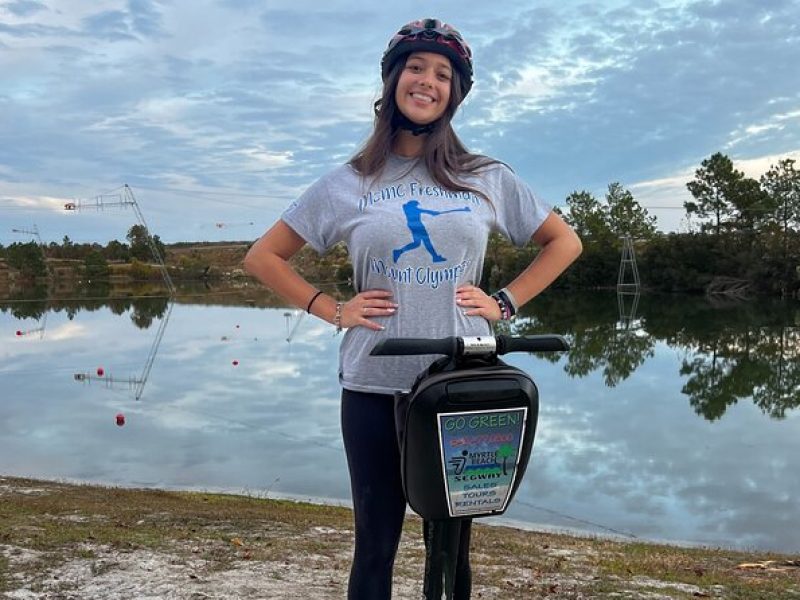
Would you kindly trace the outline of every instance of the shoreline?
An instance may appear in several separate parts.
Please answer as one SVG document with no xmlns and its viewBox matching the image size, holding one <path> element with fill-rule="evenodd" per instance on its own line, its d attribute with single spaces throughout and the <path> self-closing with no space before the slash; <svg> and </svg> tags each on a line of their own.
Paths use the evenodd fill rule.
<svg viewBox="0 0 800 600">
<path fill-rule="evenodd" d="M 56 598 L 173 598 L 198 600 L 202 598 L 344 598 L 352 548 L 351 510 L 347 507 L 313 504 L 302 501 L 206 492 L 112 487 L 0 476 L 0 596 L 9 599 Z M 506 525 L 475 522 L 472 541 L 473 593 L 474 598 L 547 598 L 551 599 L 624 597 L 643 600 L 684 599 L 692 597 L 788 600 L 800 596 L 800 556 L 672 546 L 635 540 L 623 541 L 517 529 Z M 424 556 L 420 518 L 407 517 L 395 569 L 395 598 L 420 597 Z"/>
<path fill-rule="evenodd" d="M 588 539 L 598 539 L 612 541 L 650 544 L 688 549 L 753 553 L 771 553 L 794 555 L 794 551 L 771 548 L 749 547 L 692 541 L 640 536 L 625 532 L 617 532 L 601 524 L 585 521 L 587 525 L 596 528 L 592 530 L 575 527 L 551 525 L 543 522 L 532 522 L 519 520 L 504 516 L 476 519 L 476 522 L 489 527 L 505 527 L 527 532 L 542 533 Z M 106 481 L 65 477 L 57 478 L 43 478 L 26 475 L 7 475 L 0 473 L 0 481 L 5 477 L 19 478 L 72 485 L 86 485 L 114 489 L 183 492 L 239 496 L 243 498 L 274 500 L 333 507 L 352 510 L 352 503 L 348 500 L 317 496 L 291 494 L 272 491 L 268 488 L 240 488 L 228 487 L 174 486 L 163 484 L 133 483 L 129 484 L 117 483 L 110 483 Z M 582 521 L 581 519 L 561 513 L 556 513 L 563 519 Z M 418 516 L 407 506 L 406 517 Z M 800 557 L 800 548 L 796 553 Z"/>
<path fill-rule="evenodd" d="M 21 479 L 74 486 L 86 486 L 134 491 L 171 492 L 236 496 L 245 499 L 271 500 L 345 509 L 352 511 L 352 501 L 334 498 L 273 492 L 269 489 L 224 487 L 176 486 L 161 484 L 135 483 L 110 483 L 106 481 L 66 477 L 52 478 L 43 478 L 26 475 L 9 475 L 0 473 L 0 487 L 4 478 Z M 525 532 L 559 535 L 583 539 L 594 539 L 625 543 L 642 543 L 686 549 L 735 552 L 772 553 L 792 555 L 792 551 L 741 547 L 709 543 L 642 537 L 629 533 L 612 531 L 604 525 L 586 522 L 601 531 L 582 529 L 578 527 L 558 526 L 545 523 L 524 521 L 503 516 L 476 519 L 475 522 L 488 527 L 503 527 Z M 407 507 L 406 518 L 418 517 L 411 508 Z M 559 513 L 562 518 L 576 520 L 580 519 Z"/>
</svg>

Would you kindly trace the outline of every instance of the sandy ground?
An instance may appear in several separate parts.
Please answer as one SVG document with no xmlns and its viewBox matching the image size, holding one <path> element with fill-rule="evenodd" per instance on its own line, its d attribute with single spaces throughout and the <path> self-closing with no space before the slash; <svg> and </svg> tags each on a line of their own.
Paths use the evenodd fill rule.
<svg viewBox="0 0 800 600">
<path fill-rule="evenodd" d="M 94 546 L 86 546 L 95 555 L 90 559 L 73 559 L 54 569 L 38 580 L 36 593 L 29 588 L 24 580 L 20 580 L 21 587 L 4 595 L 9 600 L 47 599 L 52 600 L 102 599 L 115 600 L 148 599 L 198 600 L 205 599 L 286 599 L 325 600 L 346 598 L 346 570 L 332 566 L 329 557 L 303 556 L 300 561 L 289 557 L 283 561 L 237 561 L 224 570 L 209 569 L 208 563 L 200 559 L 185 559 L 182 553 L 170 553 L 139 550 L 125 552 Z M 527 600 L 531 598 L 573 599 L 600 598 L 573 589 L 592 577 L 591 573 L 580 576 L 581 583 L 574 576 L 566 577 L 552 576 L 537 581 L 537 592 L 533 592 L 526 583 L 534 574 L 520 569 L 516 577 L 509 577 L 505 590 L 476 584 L 473 590 L 473 598 Z M 724 590 L 711 591 L 687 584 L 659 581 L 644 577 L 633 577 L 628 583 L 626 592 L 613 594 L 617 598 L 657 600 L 667 600 L 682 597 L 725 598 Z M 395 576 L 394 599 L 422 599 L 421 573 L 418 578 Z M 35 552 L 6 546 L 0 548 L 5 556 L 13 563 L 38 560 Z M 576 559 L 575 552 L 568 552 L 569 558 Z M 554 548 L 553 554 L 565 553 Z"/>
<path fill-rule="evenodd" d="M 90 600 L 171 599 L 287 599 L 324 600 L 345 598 L 353 535 L 346 512 L 340 509 L 329 515 L 314 508 L 274 503 L 272 516 L 257 523 L 241 516 L 247 510 L 263 512 L 251 499 L 226 499 L 233 513 L 206 512 L 200 519 L 195 512 L 207 511 L 206 495 L 181 496 L 159 491 L 116 491 L 95 487 L 39 482 L 38 486 L 25 481 L 0 478 L 0 512 L 15 520 L 11 526 L 0 521 L 0 588 L 8 589 L 0 597 L 9 599 Z M 473 598 L 506 600 L 610 598 L 652 600 L 731 597 L 764 600 L 775 596 L 759 594 L 774 575 L 785 583 L 775 589 L 782 599 L 800 597 L 800 560 L 769 560 L 737 565 L 738 558 L 675 548 L 666 551 L 640 545 L 636 551 L 668 565 L 663 578 L 647 577 L 635 572 L 646 563 L 629 560 L 618 576 L 599 572 L 600 559 L 621 551 L 619 543 L 490 527 L 474 531 L 480 540 L 473 549 Z M 422 599 L 424 546 L 418 528 L 404 530 L 395 568 L 394 599 Z M 733 585 L 740 578 L 755 581 L 754 593 L 735 594 L 713 581 L 703 581 L 705 571 L 716 568 L 729 579 L 717 579 Z M 158 538 L 158 544 L 127 543 L 127 533 L 147 530 Z M 37 512 L 31 508 L 37 498 L 64 501 Z M 115 544 L 97 542 L 105 526 L 105 532 L 121 532 Z M 98 510 L 81 511 L 71 509 L 80 500 Z M 97 499 L 116 494 L 107 505 L 96 505 Z M 137 510 L 135 520 L 123 520 L 130 510 Z M 150 506 L 138 506 L 153 498 L 158 502 Z M 699 585 L 684 582 L 696 576 Z M 176 510 L 190 504 L 193 510 Z M 43 538 L 50 545 L 36 545 Z M 684 583 L 675 580 L 681 573 Z"/>
<path fill-rule="evenodd" d="M 72 560 L 48 573 L 41 585 L 43 592 L 33 592 L 25 586 L 5 594 L 5 598 L 18 600 L 47 599 L 102 599 L 115 600 L 146 599 L 227 599 L 236 598 L 259 599 L 289 599 L 304 598 L 311 600 L 344 597 L 346 582 L 345 574 L 326 566 L 327 558 L 315 562 L 312 557 L 304 557 L 303 566 L 288 559 L 282 562 L 240 561 L 223 571 L 209 570 L 205 560 L 184 559 L 180 555 L 139 550 L 126 553 L 100 548 L 92 548 L 97 558 Z M 396 593 L 399 598 L 414 598 L 414 582 L 401 582 Z M 29 552 L 16 555 L 13 549 L 5 548 L 5 552 L 12 561 L 36 560 L 36 556 Z"/>
</svg>

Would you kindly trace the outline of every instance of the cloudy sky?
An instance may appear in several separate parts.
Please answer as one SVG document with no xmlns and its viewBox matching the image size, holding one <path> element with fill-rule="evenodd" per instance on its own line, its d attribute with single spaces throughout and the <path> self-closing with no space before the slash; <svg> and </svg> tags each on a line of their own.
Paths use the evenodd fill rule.
<svg viewBox="0 0 800 600">
<path fill-rule="evenodd" d="M 477 82 L 455 122 L 461 137 L 471 149 L 506 160 L 542 197 L 559 206 L 570 191 L 585 189 L 601 197 L 612 180 L 626 185 L 667 231 L 686 228 L 681 205 L 688 197 L 684 186 L 704 158 L 721 150 L 749 175 L 757 177 L 782 157 L 800 157 L 800 0 L 650 0 L 589 2 L 568 0 L 508 1 L 501 3 L 402 0 L 393 3 L 296 0 L 0 0 L 0 244 L 27 240 L 35 227 L 45 240 L 105 241 L 122 238 L 136 219 L 132 210 L 113 206 L 121 184 L 129 183 L 151 230 L 167 242 L 189 240 L 254 239 L 318 176 L 347 159 L 367 137 L 371 124 L 371 106 L 380 91 L 379 60 L 388 39 L 401 24 L 419 17 L 436 16 L 457 26 L 474 49 Z M 96 195 L 108 193 L 105 210 L 63 211 L 64 202 L 93 203 Z"/>
</svg>

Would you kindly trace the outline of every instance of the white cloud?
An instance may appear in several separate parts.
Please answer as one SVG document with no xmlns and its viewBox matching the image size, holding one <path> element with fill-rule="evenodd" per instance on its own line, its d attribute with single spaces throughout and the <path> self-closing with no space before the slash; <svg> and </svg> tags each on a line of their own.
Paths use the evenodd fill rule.
<svg viewBox="0 0 800 600">
<path fill-rule="evenodd" d="M 65 212 L 65 205 L 74 202 L 74 198 L 61 197 L 39 196 L 8 196 L 2 199 L 8 202 L 12 205 L 19 208 L 37 210 L 46 210 L 52 212 L 62 213 Z"/>
<path fill-rule="evenodd" d="M 190 139 L 198 132 L 194 129 L 185 124 L 193 111 L 201 102 L 196 99 L 180 97 L 161 97 L 157 98 L 147 98 L 137 103 L 133 110 L 122 116 L 108 117 L 87 127 L 86 131 L 97 131 L 108 130 L 112 131 L 131 130 L 144 126 L 151 127 L 158 127 L 175 136 Z"/>
<path fill-rule="evenodd" d="M 800 110 L 793 110 L 791 111 L 772 115 L 767 119 L 761 122 L 741 127 L 731 132 L 729 141 L 725 145 L 726 150 L 734 147 L 768 132 L 779 132 L 784 130 L 790 125 L 800 126 Z"/>
<path fill-rule="evenodd" d="M 272 360 L 268 363 L 255 366 L 252 378 L 257 380 L 269 382 L 274 382 L 275 378 L 286 377 L 295 378 L 300 376 L 300 371 L 297 364 L 293 362 L 281 362 L 277 360 Z"/>
<path fill-rule="evenodd" d="M 192 199 L 191 190 L 251 193 L 269 189 L 266 211 L 260 201 L 236 221 L 270 222 L 287 202 L 326 170 L 347 159 L 368 134 L 380 82 L 378 64 L 387 40 L 400 24 L 420 15 L 392 6 L 360 13 L 365 26 L 352 36 L 352 6 L 343 0 L 321 6 L 308 2 L 177 1 L 168 3 L 74 0 L 67 11 L 62 3 L 47 2 L 44 10 L 4 10 L 0 31 L 0 104 L 5 144 L 0 147 L 0 196 L 35 200 L 12 205 L 58 240 L 66 232 L 63 220 L 47 226 L 46 218 L 62 208 L 62 195 L 88 196 L 123 183 L 186 189 L 147 193 L 145 206 L 163 240 L 191 239 L 199 225 L 225 220 L 210 195 Z M 791 46 L 791 3 L 772 3 L 752 9 L 741 0 L 713 4 L 692 1 L 608 2 L 590 6 L 580 2 L 507 2 L 501 17 L 492 6 L 445 1 L 441 14 L 458 9 L 456 23 L 475 48 L 477 82 L 456 124 L 464 141 L 506 161 L 546 198 L 562 198 L 574 188 L 597 189 L 614 180 L 641 182 L 641 193 L 653 194 L 653 204 L 680 204 L 685 184 L 648 186 L 652 180 L 667 179 L 698 158 L 728 147 L 741 156 L 764 156 L 795 145 L 799 118 Z M 86 216 L 73 225 L 86 228 L 84 236 L 69 230 L 71 238 L 96 237 Z M 190 201 L 195 220 L 184 218 Z"/>
<path fill-rule="evenodd" d="M 694 179 L 695 170 L 700 167 L 699 163 L 696 167 L 682 169 L 666 177 L 632 183 L 628 186 L 641 206 L 647 209 L 650 214 L 657 217 L 659 229 L 666 231 L 687 231 L 692 225 L 685 213 L 683 203 L 694 199 L 685 185 Z M 732 159 L 735 168 L 743 173 L 747 177 L 758 179 L 782 159 L 792 158 L 800 162 L 800 149 L 788 152 L 744 159 Z"/>
<path fill-rule="evenodd" d="M 674 231 L 685 232 L 689 230 L 691 225 L 685 214 L 684 203 L 693 199 L 685 184 L 693 179 L 694 169 L 686 169 L 667 177 L 633 183 L 628 187 L 642 207 L 647 209 L 649 214 L 657 218 L 657 227 L 663 231 Z"/>
<path fill-rule="evenodd" d="M 70 340 L 84 337 L 88 334 L 86 327 L 78 323 L 74 323 L 65 323 L 55 328 L 47 330 L 47 338 L 52 341 Z"/>
<path fill-rule="evenodd" d="M 266 169 L 289 167 L 292 165 L 292 152 L 276 152 L 265 149 L 261 147 L 247 148 L 234 151 L 233 154 L 245 158 L 247 162 L 244 166 L 252 170 L 260 171 Z"/>
<path fill-rule="evenodd" d="M 8 362 L 7 366 L 12 367 L 10 359 L 24 355 L 35 355 L 42 350 L 36 345 L 43 339 L 49 343 L 56 342 L 67 342 L 87 337 L 89 333 L 88 328 L 79 323 L 69 322 L 53 327 L 48 327 L 46 319 L 37 321 L 28 320 L 17 322 L 14 334 L 14 343 L 8 345 L 4 348 L 3 361 Z M 21 334 L 16 336 L 17 330 Z"/>
<path fill-rule="evenodd" d="M 778 154 L 771 154 L 763 156 L 746 159 L 733 159 L 734 167 L 742 172 L 748 177 L 758 179 L 772 167 L 777 164 L 780 160 L 790 158 L 800 162 L 800 147 L 798 149 Z"/>
</svg>

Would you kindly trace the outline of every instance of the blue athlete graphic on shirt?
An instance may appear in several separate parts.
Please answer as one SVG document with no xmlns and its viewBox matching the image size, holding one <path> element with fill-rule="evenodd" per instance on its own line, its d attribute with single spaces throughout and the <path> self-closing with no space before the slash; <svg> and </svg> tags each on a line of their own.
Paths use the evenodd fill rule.
<svg viewBox="0 0 800 600">
<path fill-rule="evenodd" d="M 437 253 L 431 242 L 429 235 L 422 221 L 421 216 L 425 214 L 436 216 L 448 213 L 457 212 L 470 212 L 470 208 L 466 206 L 462 208 L 440 211 L 429 210 L 420 208 L 418 200 L 411 200 L 403 205 L 403 209 L 407 221 L 407 225 L 412 235 L 412 241 L 401 248 L 393 250 L 393 260 L 396 263 L 400 256 L 406 252 L 414 249 L 418 247 L 422 244 L 430 254 L 434 263 L 445 262 L 447 259 Z"/>
</svg>

